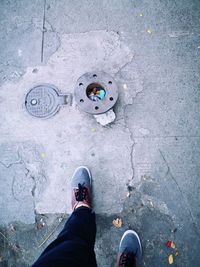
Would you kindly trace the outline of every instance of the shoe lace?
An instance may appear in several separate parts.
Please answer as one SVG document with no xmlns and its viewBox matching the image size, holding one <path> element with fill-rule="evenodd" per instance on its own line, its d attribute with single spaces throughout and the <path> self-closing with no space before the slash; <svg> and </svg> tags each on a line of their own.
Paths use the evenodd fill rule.
<svg viewBox="0 0 200 267">
<path fill-rule="evenodd" d="M 129 252 L 127 253 L 122 253 L 122 254 L 119 261 L 119 265 L 122 267 L 130 267 L 134 266 L 134 254 Z"/>
<path fill-rule="evenodd" d="M 76 201 L 82 201 L 86 199 L 87 194 L 88 190 L 84 185 L 84 183 L 82 184 L 79 183 L 78 185 L 78 189 L 75 191 L 75 195 Z"/>
</svg>

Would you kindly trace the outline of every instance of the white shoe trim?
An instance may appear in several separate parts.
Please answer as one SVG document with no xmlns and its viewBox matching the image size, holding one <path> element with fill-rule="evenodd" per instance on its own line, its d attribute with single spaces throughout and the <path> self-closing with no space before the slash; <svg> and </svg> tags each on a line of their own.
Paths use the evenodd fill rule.
<svg viewBox="0 0 200 267">
<path fill-rule="evenodd" d="M 125 232 L 122 237 L 120 243 L 119 247 L 120 246 L 121 246 L 122 241 L 126 235 L 130 233 L 135 235 L 137 237 L 141 251 L 142 254 L 142 248 L 140 239 L 137 233 L 133 230 L 129 230 L 125 231 Z"/>
</svg>

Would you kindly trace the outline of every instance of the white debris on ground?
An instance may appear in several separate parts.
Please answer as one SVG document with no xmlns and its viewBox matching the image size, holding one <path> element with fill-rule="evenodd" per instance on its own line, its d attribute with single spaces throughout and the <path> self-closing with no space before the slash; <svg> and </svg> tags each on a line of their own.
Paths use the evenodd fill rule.
<svg viewBox="0 0 200 267">
<path fill-rule="evenodd" d="M 94 117 L 98 123 L 102 125 L 103 126 L 105 126 L 113 122 L 114 122 L 114 121 L 116 117 L 115 113 L 114 113 L 113 109 L 111 109 L 105 113 L 97 115 L 94 115 Z"/>
</svg>

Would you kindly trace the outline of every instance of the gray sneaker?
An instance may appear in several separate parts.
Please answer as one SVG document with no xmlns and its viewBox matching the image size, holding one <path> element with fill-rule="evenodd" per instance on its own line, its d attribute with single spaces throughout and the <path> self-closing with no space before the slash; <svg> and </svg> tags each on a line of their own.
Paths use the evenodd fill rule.
<svg viewBox="0 0 200 267">
<path fill-rule="evenodd" d="M 71 184 L 72 186 L 72 208 L 73 210 L 76 209 L 77 205 L 82 204 L 86 205 L 91 208 L 92 207 L 91 194 L 91 175 L 90 171 L 87 167 L 83 166 L 79 166 L 75 171 L 73 175 Z"/>
<path fill-rule="evenodd" d="M 127 230 L 123 235 L 120 242 L 118 255 L 116 267 L 134 267 L 139 266 L 142 256 L 142 249 L 140 239 L 138 235 L 135 231 L 131 230 Z"/>
</svg>

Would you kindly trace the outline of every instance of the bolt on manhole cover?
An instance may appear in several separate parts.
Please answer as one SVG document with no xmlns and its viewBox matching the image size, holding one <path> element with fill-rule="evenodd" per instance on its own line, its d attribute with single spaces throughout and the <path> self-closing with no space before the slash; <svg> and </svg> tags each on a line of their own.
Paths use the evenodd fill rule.
<svg viewBox="0 0 200 267">
<path fill-rule="evenodd" d="M 64 105 L 68 104 L 69 98 L 72 97 L 68 94 L 64 95 L 59 94 L 58 90 L 55 86 L 47 84 L 44 84 L 33 87 L 27 94 L 25 100 L 25 105 L 28 112 L 33 116 L 41 118 L 48 118 L 52 116 L 59 110 L 60 106 L 60 105 Z"/>
<path fill-rule="evenodd" d="M 116 83 L 114 79 L 108 74 L 102 71 L 100 72 L 95 72 L 87 73 L 83 75 L 78 79 L 74 92 L 76 102 L 80 109 L 88 113 L 93 114 L 99 114 L 104 113 L 111 109 L 115 104 L 117 100 L 118 96 L 118 88 Z"/>
</svg>

